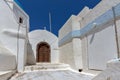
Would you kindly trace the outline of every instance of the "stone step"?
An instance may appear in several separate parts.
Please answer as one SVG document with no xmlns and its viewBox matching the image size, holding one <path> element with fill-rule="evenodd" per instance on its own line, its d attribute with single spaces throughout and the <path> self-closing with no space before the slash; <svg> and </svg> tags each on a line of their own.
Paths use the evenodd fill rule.
<svg viewBox="0 0 120 80">
<path fill-rule="evenodd" d="M 48 70 L 42 71 L 44 70 L 35 71 L 25 72 L 18 74 L 18 73 L 9 80 L 92 80 L 93 76 L 87 74 L 83 74 L 78 72 L 75 72 L 69 69 L 63 70 L 57 70 L 51 69 L 53 70 Z"/>
<path fill-rule="evenodd" d="M 114 59 L 107 62 L 107 68 L 94 78 L 93 80 L 120 80 L 120 59 Z"/>
<path fill-rule="evenodd" d="M 24 71 L 31 71 L 38 70 L 42 70 L 55 69 L 66 69 L 71 67 L 67 64 L 59 63 L 60 64 L 54 63 L 37 63 L 36 65 L 32 65 L 28 66 L 25 67 Z"/>
<path fill-rule="evenodd" d="M 99 74 L 103 71 L 97 70 L 83 70 L 81 73 L 85 74 L 83 73 L 88 74 L 90 74 L 94 76 L 100 75 Z"/>
<path fill-rule="evenodd" d="M 0 80 L 8 80 L 12 75 L 16 73 L 16 70 L 11 70 L 9 71 L 0 71 Z"/>
</svg>

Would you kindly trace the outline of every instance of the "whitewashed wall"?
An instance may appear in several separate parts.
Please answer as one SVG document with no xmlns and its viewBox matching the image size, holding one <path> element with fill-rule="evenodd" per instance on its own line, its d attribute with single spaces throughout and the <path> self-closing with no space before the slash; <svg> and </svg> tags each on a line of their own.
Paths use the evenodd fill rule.
<svg viewBox="0 0 120 80">
<path fill-rule="evenodd" d="M 116 23 L 117 34 L 118 44 L 119 50 L 119 54 L 118 55 L 120 59 L 120 20 L 117 20 Z"/>
<path fill-rule="evenodd" d="M 89 36 L 88 37 L 88 57 L 89 69 L 103 70 L 106 69 L 106 64 L 108 60 L 109 62 L 109 60 L 118 58 L 117 49 L 116 41 L 115 32 L 114 26 L 111 26 L 99 32 L 93 34 Z"/>
<path fill-rule="evenodd" d="M 16 68 L 16 56 L 14 55 L 0 43 L 0 71 L 4 71 L 17 69 Z"/>
<path fill-rule="evenodd" d="M 72 44 L 74 45 L 71 45 L 73 49 L 73 54 L 74 60 L 73 58 L 74 61 L 75 67 L 78 71 L 78 69 L 82 69 L 83 68 L 82 59 L 82 52 L 81 48 L 82 50 L 81 45 L 81 39 L 79 38 L 73 38 L 72 40 Z M 80 18 L 82 17 L 73 16 L 72 19 L 72 24 L 71 28 L 72 26 L 72 31 L 79 30 L 80 30 L 80 23 L 78 22 L 79 18 Z M 83 12 L 87 11 L 85 7 L 82 12 L 85 13 Z M 84 14 L 79 14 L 79 16 L 82 15 Z"/>
<path fill-rule="evenodd" d="M 72 41 L 62 46 L 61 45 L 59 49 L 60 55 L 60 62 L 63 63 L 69 64 L 71 67 L 72 68 L 78 70 L 78 69 L 82 69 L 82 59 L 81 46 L 81 40 L 77 38 L 74 38 Z"/>
<path fill-rule="evenodd" d="M 88 14 L 89 15 L 84 16 L 83 18 L 85 18 L 81 21 L 81 25 L 83 25 L 80 27 L 84 27 L 89 23 L 96 19 L 96 18 L 100 16 L 104 13 L 110 9 L 114 6 L 120 3 L 120 0 L 101 0 L 101 2 L 96 5 Z"/>
<path fill-rule="evenodd" d="M 19 12 L 19 15 L 18 13 L 14 13 L 15 11 L 13 12 L 11 8 L 7 4 L 4 0 L 0 0 L 0 13 L 1 11 L 0 20 L 0 41 L 3 46 L 7 49 L 14 55 L 16 56 L 16 60 L 18 60 L 18 63 L 19 64 L 21 65 L 18 65 L 23 71 L 24 64 L 25 60 L 24 62 L 25 45 L 26 37 L 27 30 L 26 30 L 29 26 L 28 27 L 28 22 L 26 22 L 24 26 L 26 28 L 21 27 L 23 26 L 22 24 L 20 25 L 17 23 L 19 22 L 16 18 L 16 17 L 23 16 L 23 19 L 24 19 L 28 20 L 28 16 L 26 17 L 23 15 L 26 15 L 22 9 L 17 6 L 16 9 L 13 9 Z M 17 59 L 17 58 L 18 54 L 19 56 L 18 58 L 20 59 Z M 19 35 L 19 39 L 18 40 L 18 35 Z M 6 64 L 5 62 L 4 64 Z M 19 31 L 19 34 L 18 33 Z"/>
<path fill-rule="evenodd" d="M 13 9 L 13 3 L 11 3 L 15 0 L 8 0 L 5 2 L 7 2 L 11 9 Z"/>
<path fill-rule="evenodd" d="M 33 30 L 35 31 L 31 31 L 29 34 L 29 40 L 32 50 L 31 55 L 32 57 L 33 53 L 35 58 L 31 58 L 34 59 L 30 61 L 35 62 L 36 62 L 36 48 L 38 43 L 42 42 L 46 42 L 50 45 L 51 49 L 51 63 L 58 63 L 59 61 L 59 56 L 58 43 L 58 38 L 53 34 L 52 33 L 45 30 Z"/>
<path fill-rule="evenodd" d="M 87 25 L 93 21 L 95 22 L 96 19 L 98 19 L 103 13 L 107 12 L 110 9 L 114 6 L 120 3 L 120 0 L 103 0 L 99 3 L 88 13 L 89 14 L 83 17 L 83 19 L 80 22 L 81 23 L 81 27 L 86 27 Z M 89 41 L 88 38 L 85 37 L 83 38 L 81 43 L 82 43 L 82 53 L 83 53 L 83 65 L 85 69 L 88 69 L 89 68 L 89 66 L 94 66 L 93 64 L 90 64 L 93 61 L 94 64 L 95 61 L 93 61 L 94 58 L 92 56 L 96 57 L 94 55 L 89 56 L 89 53 L 88 50 L 90 50 L 90 45 L 88 45 L 89 43 L 88 42 L 90 41 L 90 38 L 92 37 L 92 35 L 91 36 L 89 36 Z M 113 33 L 116 34 L 114 33 L 114 30 L 111 31 L 107 33 L 107 32 L 106 33 L 105 32 L 103 33 L 102 31 L 97 33 L 97 35 L 99 34 L 99 37 L 101 36 L 102 39 L 105 37 L 107 38 L 106 36 L 110 36 L 109 33 L 111 34 L 111 32 Z M 116 53 L 112 54 L 113 57 L 109 56 L 109 58 L 108 57 L 106 58 L 104 57 L 104 59 L 103 60 L 106 60 L 106 61 L 109 60 L 110 58 L 115 58 L 119 56 L 115 56 L 117 54 L 116 50 L 113 51 L 116 52 Z M 99 66 L 97 66 L 98 64 L 95 65 L 101 70 L 105 69 L 105 66 L 106 66 L 105 63 L 103 63 L 104 65 L 101 66 L 99 67 Z M 111 36 L 111 37 L 113 41 L 111 41 L 112 42 L 111 45 L 114 44 L 114 46 L 113 47 L 117 46 L 115 45 L 115 39 L 113 40 L 113 36 L 115 37 L 115 35 L 112 34 L 113 36 Z M 102 46 L 102 43 L 101 43 L 102 41 L 101 42 L 98 40 L 98 44 L 100 44 L 101 43 L 100 48 Z M 90 60 L 89 57 L 91 58 L 93 58 L 93 59 L 91 59 L 92 60 L 89 64 L 89 60 Z M 104 49 L 100 51 L 103 51 L 103 52 L 100 53 L 98 53 L 102 55 L 101 53 L 104 53 Z M 94 51 L 96 50 L 93 50 L 93 52 L 90 53 L 92 54 L 92 53 L 94 54 L 95 52 Z M 96 33 L 94 38 L 97 38 Z M 99 48 L 99 46 L 96 46 L 96 48 Z M 105 46 L 103 41 L 103 46 Z M 107 56 L 107 55 L 109 51 L 107 53 L 105 56 Z M 97 45 L 97 41 L 96 41 L 96 45 Z M 93 48 L 95 48 L 95 46 L 93 46 Z M 89 49 L 88 49 L 88 46 L 89 46 Z M 107 48 L 110 48 L 110 47 L 107 47 Z M 100 64 L 99 65 L 102 63 L 100 62 Z M 104 25 L 103 25 L 104 28 Z M 92 45 L 91 48 L 92 48 Z M 97 53 L 96 53 L 97 56 Z M 104 35 L 104 34 L 106 34 Z M 96 52 L 98 52 L 96 51 Z M 104 19 L 105 20 L 105 19 Z M 112 26 L 112 25 L 111 25 Z M 110 37 L 109 38 L 110 38 Z M 110 41 L 110 40 L 109 40 Z M 109 44 L 110 45 L 110 44 Z M 92 51 L 92 50 L 91 51 Z M 93 52 L 94 52 L 94 53 Z M 102 61 L 103 62 L 103 61 Z M 95 69 L 96 69 L 96 68 Z"/>
<path fill-rule="evenodd" d="M 92 79 L 93 80 L 120 80 L 119 74 L 120 76 L 120 70 L 119 72 L 120 68 L 120 60 L 119 62 L 120 59 L 113 59 L 107 62 L 107 68 L 99 74 Z"/>
<path fill-rule="evenodd" d="M 23 66 L 26 65 L 27 61 L 27 55 L 28 57 L 27 52 L 27 47 L 28 39 L 29 25 L 29 16 L 15 3 L 14 2 L 13 8 L 14 16 L 15 20 L 19 23 L 19 18 L 22 18 L 23 22 L 22 24 L 19 24 L 18 33 L 19 33 L 18 48 L 19 48 L 18 51 L 18 70 L 22 71 L 24 68 Z M 24 65 L 21 65 L 22 64 Z"/>
<path fill-rule="evenodd" d="M 59 49 L 60 53 L 60 62 L 63 63 L 69 64 L 73 69 L 76 69 L 74 58 L 73 48 L 73 44 L 74 43 L 70 42 L 66 44 L 65 45 L 60 47 Z"/>
<path fill-rule="evenodd" d="M 78 38 L 73 38 L 72 40 L 73 34 L 70 33 L 75 30 L 79 30 L 80 29 L 80 25 L 78 21 L 79 20 L 77 16 L 73 15 L 72 15 L 62 28 L 60 29 L 59 34 L 59 44 L 60 58 L 60 62 L 68 64 L 74 69 L 79 70 L 77 69 L 82 69 L 82 60 L 81 45 L 81 40 Z"/>
<path fill-rule="evenodd" d="M 60 40 L 66 35 L 70 32 L 72 31 L 72 26 L 71 28 L 72 24 L 72 15 L 64 25 L 63 24 L 64 28 L 63 26 L 59 31 L 59 40 Z"/>
<path fill-rule="evenodd" d="M 88 13 L 93 9 L 88 9 L 90 8 L 86 6 L 78 13 L 77 18 L 78 21 L 81 22 L 81 19 L 82 21 L 87 14 L 88 16 Z M 80 27 L 82 27 L 82 24 L 80 23 Z"/>
</svg>

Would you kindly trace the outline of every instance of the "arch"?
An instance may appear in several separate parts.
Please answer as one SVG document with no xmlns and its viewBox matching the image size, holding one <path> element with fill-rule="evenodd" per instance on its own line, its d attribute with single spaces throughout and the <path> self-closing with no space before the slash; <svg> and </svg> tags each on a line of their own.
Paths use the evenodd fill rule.
<svg viewBox="0 0 120 80">
<path fill-rule="evenodd" d="M 41 42 L 37 44 L 36 53 L 37 53 L 36 56 L 36 61 L 39 62 L 50 62 L 50 58 L 51 50 L 50 45 L 46 42 Z"/>
</svg>

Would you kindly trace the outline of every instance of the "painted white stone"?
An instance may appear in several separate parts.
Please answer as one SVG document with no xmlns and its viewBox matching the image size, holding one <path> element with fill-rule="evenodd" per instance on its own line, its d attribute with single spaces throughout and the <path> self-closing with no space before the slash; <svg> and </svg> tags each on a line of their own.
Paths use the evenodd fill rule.
<svg viewBox="0 0 120 80">
<path fill-rule="evenodd" d="M 4 47 L 8 49 L 12 54 L 16 56 L 16 60 L 18 61 L 16 61 L 18 64 L 18 69 L 21 70 L 19 69 L 23 70 L 24 65 L 26 61 L 24 55 L 25 57 L 25 52 L 26 54 L 25 49 L 26 51 L 25 47 L 26 48 L 25 44 L 27 40 L 27 35 L 26 35 L 28 31 L 27 32 L 29 25 L 28 26 L 29 21 L 28 20 L 29 18 L 21 8 L 15 3 L 13 7 L 14 8 L 10 8 L 9 4 L 8 6 L 7 4 L 4 0 L 0 0 L 0 13 L 1 11 L 0 20 L 0 41 Z M 24 24 L 18 24 L 19 20 L 19 17 L 23 17 L 24 22 L 22 23 Z"/>
<path fill-rule="evenodd" d="M 120 76 L 119 78 L 120 72 L 120 59 L 114 59 L 109 61 L 108 61 L 107 65 L 107 69 L 106 69 L 98 75 L 91 80 L 120 80 Z"/>
<path fill-rule="evenodd" d="M 29 17 L 18 5 L 14 2 L 13 6 L 14 18 L 18 24 L 19 22 L 19 18 L 22 18 L 23 22 L 24 23 L 20 23 L 17 31 L 18 31 L 19 34 L 18 39 L 19 37 L 18 41 L 17 46 L 18 44 L 17 48 L 18 47 L 17 51 L 18 57 L 18 68 L 17 66 L 18 70 L 18 71 L 22 72 L 24 69 L 24 65 L 26 65 L 27 61 L 26 62 L 27 58 L 27 47 L 28 39 L 29 25 Z"/>
<path fill-rule="evenodd" d="M 8 5 L 9 5 L 12 10 L 13 8 L 13 0 L 5 0 Z"/>
<path fill-rule="evenodd" d="M 81 40 L 78 38 L 74 38 L 72 41 L 62 46 L 60 46 L 59 50 L 60 54 L 60 58 L 59 58 L 61 63 L 65 63 L 68 64 L 74 69 L 79 70 L 77 69 L 82 69 L 83 68 L 82 59 L 82 55 L 81 50 L 82 52 L 81 47 Z"/>
<path fill-rule="evenodd" d="M 97 4 L 93 9 L 90 9 L 92 10 L 88 13 L 89 15 L 84 16 L 82 20 L 80 21 L 81 25 L 81 27 L 85 27 L 87 25 L 91 22 L 93 21 L 104 13 L 110 9 L 114 6 L 115 6 L 120 3 L 120 0 L 112 1 L 114 0 L 102 0 L 99 4 L 98 2 L 98 6 Z M 88 46 L 88 38 L 87 40 L 85 36 L 84 40 L 83 38 L 81 44 L 82 42 L 82 51 L 83 57 L 82 55 L 83 59 L 83 67 L 84 69 L 88 69 L 89 67 L 89 61 Z M 105 66 L 106 66 L 104 62 L 104 68 L 105 70 Z M 115 55 L 118 53 L 114 53 Z M 115 57 L 114 55 L 113 59 Z M 91 57 L 92 59 L 92 54 Z M 106 60 L 107 62 L 107 57 Z M 103 66 L 102 64 L 101 66 Z M 103 35 L 104 37 L 104 34 Z M 105 60 L 105 57 L 104 58 Z M 92 60 L 93 62 L 93 59 Z"/>
<path fill-rule="evenodd" d="M 45 30 L 35 30 L 28 33 L 29 31 L 29 16 L 15 3 L 11 3 L 3 1 L 5 0 L 0 0 L 0 13 L 1 11 L 0 20 L 0 72 L 2 71 L 15 70 L 17 66 L 18 71 L 21 72 L 25 69 L 27 71 L 20 74 L 16 74 L 11 80 L 19 80 L 17 79 L 24 80 L 32 79 L 35 80 L 61 80 L 61 78 L 65 80 L 92 80 L 93 76 L 89 76 L 85 74 L 73 72 L 70 70 L 66 70 L 66 67 L 67 66 L 59 65 L 51 65 L 54 63 L 60 63 L 60 62 L 69 64 L 72 68 L 77 70 L 80 69 L 90 69 L 103 70 L 105 69 L 102 73 L 95 77 L 94 80 L 109 80 L 107 79 L 115 80 L 119 80 L 119 69 L 119 63 L 120 64 L 118 60 L 113 62 L 110 62 L 107 64 L 108 68 L 106 69 L 106 62 L 111 59 L 116 58 L 118 57 L 117 53 L 115 33 L 114 26 L 112 25 L 104 29 L 93 34 L 85 37 L 83 39 L 75 38 L 72 39 L 65 44 L 61 45 L 63 46 L 58 47 L 58 39 L 56 36 L 49 32 Z M 72 31 L 79 30 L 83 27 L 87 25 L 94 20 L 120 2 L 120 0 L 103 0 L 95 7 L 96 8 L 90 9 L 86 7 L 77 15 L 72 15 L 59 31 L 59 40 L 60 40 L 66 36 L 66 35 Z M 46 63 L 34 65 L 33 64 L 36 64 L 36 45 L 40 42 L 46 42 L 50 45 L 51 49 L 51 63 L 47 64 Z M 119 21 L 117 21 L 117 23 L 118 39 L 119 41 Z M 20 16 L 23 20 L 23 24 L 18 24 L 19 20 Z M 57 67 L 57 69 L 61 68 L 61 67 L 65 69 L 65 70 L 55 70 Z M 31 64 L 33 65 L 31 66 L 23 67 L 27 64 Z M 0 79 L 6 79 L 5 76 L 0 77 Z M 40 71 L 36 71 L 34 70 L 39 70 L 37 69 L 40 68 Z M 52 70 L 48 70 L 49 67 Z M 41 70 L 41 68 L 44 69 L 45 70 Z M 9 0 L 7 1 L 11 1 L 13 0 Z M 97 24 L 92 24 L 94 25 L 98 24 L 96 23 Z M 104 24 L 103 27 L 105 26 Z M 29 39 L 28 37 L 29 34 Z M 74 35 L 69 35 L 72 36 Z"/>
<path fill-rule="evenodd" d="M 35 65 L 26 66 L 24 72 L 36 71 L 47 70 L 54 70 L 52 71 L 57 70 L 61 70 L 70 69 L 70 66 L 68 64 L 60 63 L 38 63 Z"/>
<path fill-rule="evenodd" d="M 0 45 L 0 71 L 4 71 L 17 69 L 16 68 L 17 63 L 16 65 L 16 59 L 15 55 L 12 54 L 9 50 L 4 47 L 2 46 L 4 45 Z"/>
<path fill-rule="evenodd" d="M 8 80 L 10 78 L 12 78 L 10 77 L 16 73 L 16 70 L 11 70 L 9 71 L 0 71 L 0 80 Z"/>
<path fill-rule="evenodd" d="M 82 51 L 81 44 L 81 40 L 77 38 L 75 38 L 72 40 L 73 44 L 73 50 L 74 56 L 75 64 L 77 71 L 79 69 L 83 69 L 83 65 L 82 58 L 83 60 L 82 55 Z"/>
<path fill-rule="evenodd" d="M 77 69 L 82 69 L 82 60 L 81 45 L 81 40 L 78 38 L 74 38 L 73 40 L 69 41 L 69 42 L 64 44 L 60 46 L 59 45 L 60 57 L 60 62 L 68 64 L 74 69 L 79 70 Z M 71 31 L 78 30 L 80 29 L 80 25 L 78 17 L 74 15 L 72 15 L 68 20 L 59 31 L 59 41 L 63 38 L 67 38 L 65 36 L 69 34 Z M 81 13 L 80 15 L 82 15 Z"/>
<path fill-rule="evenodd" d="M 31 46 L 30 42 L 28 42 L 27 47 L 27 65 L 35 65 L 36 63 L 36 59 L 34 53 L 32 49 L 32 44 Z"/>
<path fill-rule="evenodd" d="M 73 43 L 71 42 L 65 45 L 60 47 L 59 49 L 60 51 L 59 50 L 60 54 L 60 62 L 63 63 L 69 64 L 71 67 L 71 68 L 76 69 L 74 56 L 73 51 Z"/>
<path fill-rule="evenodd" d="M 77 15 L 77 19 L 79 22 L 84 19 L 84 15 L 85 16 L 92 10 L 90 9 L 86 6 L 80 11 L 81 12 Z M 80 28 L 82 26 L 80 22 Z"/>
<path fill-rule="evenodd" d="M 83 68 L 84 70 L 88 70 L 88 58 L 89 56 L 87 50 L 88 52 L 88 48 L 85 46 L 89 46 L 87 44 L 87 38 L 86 37 L 81 40 L 81 43 L 82 47 L 81 45 L 82 51 L 82 56 Z"/>
<path fill-rule="evenodd" d="M 107 61 L 112 60 L 110 59 L 114 59 L 118 57 L 117 55 L 117 51 L 116 42 L 115 33 L 114 26 L 111 26 L 99 32 L 93 34 L 89 36 L 88 37 L 88 52 L 89 58 L 88 56 L 89 65 L 89 69 L 103 70 L 106 69 L 106 65 Z"/>
<path fill-rule="evenodd" d="M 72 15 L 63 26 L 59 31 L 59 40 L 60 40 L 66 35 L 70 32 L 72 31 L 72 17 L 75 15 Z"/>
<path fill-rule="evenodd" d="M 28 79 L 33 80 L 90 80 L 94 77 L 92 76 L 87 74 L 77 73 L 79 72 L 74 72 L 71 70 L 68 69 L 64 70 L 51 70 L 45 71 L 47 70 L 41 71 L 37 71 L 27 72 L 19 74 L 17 74 L 12 78 L 9 80 L 30 80 Z"/>
<path fill-rule="evenodd" d="M 81 21 L 81 25 L 83 25 L 80 27 L 84 27 L 92 21 L 96 19 L 96 18 L 100 16 L 104 13 L 110 9 L 114 6 L 115 6 L 120 3 L 120 0 L 101 0 L 101 2 L 96 5 L 88 14 L 89 15 L 84 16 L 83 18 L 85 18 Z"/>
<path fill-rule="evenodd" d="M 0 29 L 0 39 L 1 43 L 7 47 L 9 49 L 10 49 L 11 52 L 16 55 L 17 52 L 14 50 L 18 50 L 16 48 L 15 41 L 17 44 L 16 40 L 17 42 L 16 38 L 11 37 L 5 34 L 5 30 L 6 28 L 9 32 L 10 29 L 14 29 L 12 30 L 16 31 L 18 27 L 17 28 L 18 25 L 15 20 L 13 14 L 13 13 L 9 8 L 6 3 L 2 0 L 0 2 L 0 13 L 1 11 L 0 20 L 0 24 L 1 22 Z M 9 42 L 8 40 L 9 37 Z"/>
<path fill-rule="evenodd" d="M 117 34 L 118 43 L 119 51 L 119 55 L 118 53 L 120 59 L 120 25 L 119 27 L 120 23 L 120 20 L 117 20 L 116 22 Z"/>
</svg>

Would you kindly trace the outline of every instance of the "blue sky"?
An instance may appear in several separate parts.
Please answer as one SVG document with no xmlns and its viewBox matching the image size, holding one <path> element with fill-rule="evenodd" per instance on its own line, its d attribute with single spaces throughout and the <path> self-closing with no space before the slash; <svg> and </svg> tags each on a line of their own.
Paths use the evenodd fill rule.
<svg viewBox="0 0 120 80">
<path fill-rule="evenodd" d="M 30 19 L 30 31 L 37 29 L 44 29 L 45 26 L 49 32 L 50 28 L 49 27 L 49 12 L 51 13 L 52 21 L 52 33 L 56 35 L 58 35 L 58 32 L 59 30 L 64 24 L 72 14 L 77 15 L 85 6 L 89 6 L 87 7 L 92 8 L 102 0 L 18 0 L 24 9 L 27 14 L 29 15 Z"/>
</svg>

